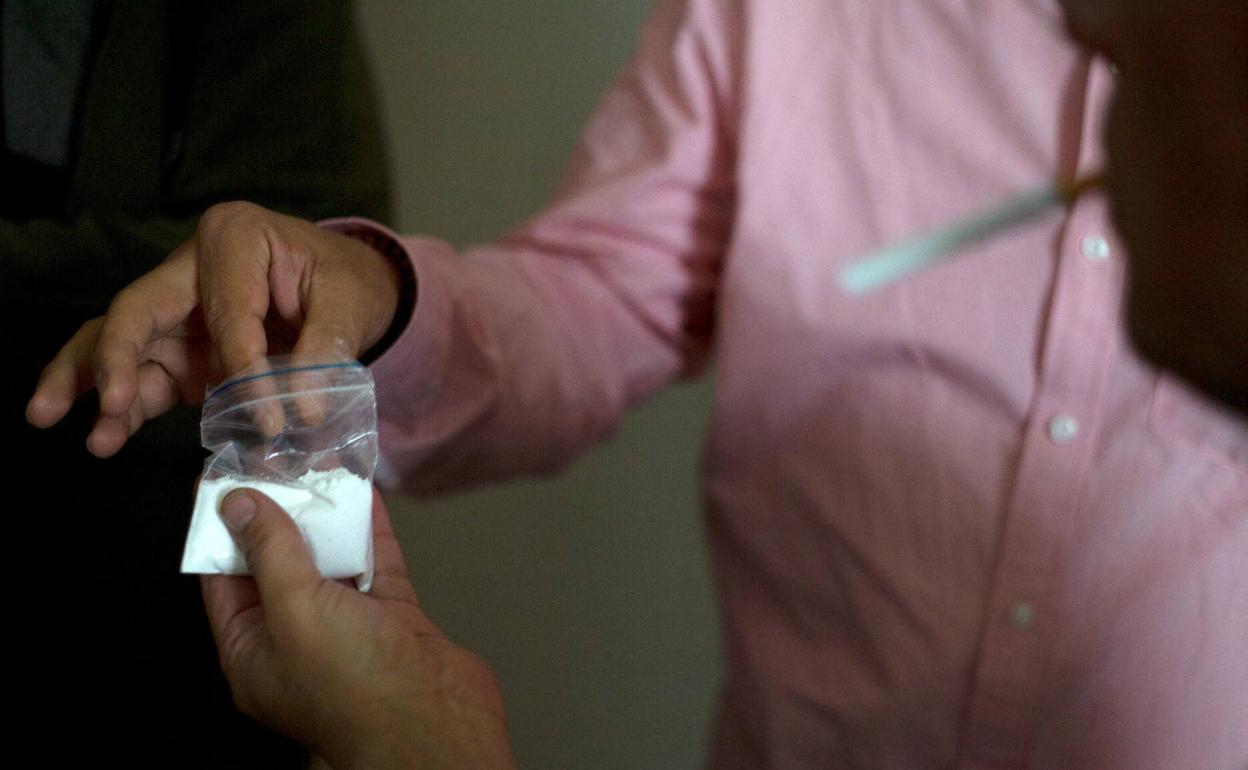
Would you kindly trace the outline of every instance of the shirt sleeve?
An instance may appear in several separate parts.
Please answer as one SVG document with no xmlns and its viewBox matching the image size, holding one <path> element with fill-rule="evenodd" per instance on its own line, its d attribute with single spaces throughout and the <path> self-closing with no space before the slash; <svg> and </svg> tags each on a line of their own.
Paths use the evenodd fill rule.
<svg viewBox="0 0 1248 770">
<path fill-rule="evenodd" d="M 683 373 L 697 372 L 712 344 L 716 285 L 732 223 L 734 200 L 732 90 L 736 40 L 726 2 L 704 1 L 661 3 L 649 19 L 634 58 L 603 99 L 576 149 L 551 207 L 497 243 L 457 254 L 447 243 L 428 237 L 401 237 L 419 283 L 415 308 L 407 328 L 374 364 L 383 460 L 379 480 L 411 492 L 431 491 L 510 474 L 553 470 L 613 429 L 623 411 Z M 356 218 L 326 225 L 345 230 L 364 228 L 399 239 L 379 226 Z"/>
</svg>

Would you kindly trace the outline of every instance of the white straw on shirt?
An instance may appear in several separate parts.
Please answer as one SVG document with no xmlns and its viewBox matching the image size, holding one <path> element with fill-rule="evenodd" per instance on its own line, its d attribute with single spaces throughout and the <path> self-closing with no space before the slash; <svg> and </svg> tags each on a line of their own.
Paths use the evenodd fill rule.
<svg viewBox="0 0 1248 770">
<path fill-rule="evenodd" d="M 916 272 L 955 254 L 969 245 L 1045 213 L 1054 207 L 1071 203 L 1087 190 L 1103 187 L 1104 174 L 1094 174 L 1075 180 L 1047 184 L 1040 188 L 1008 200 L 1002 204 L 971 214 L 944 227 L 883 249 L 853 262 L 842 270 L 839 282 L 844 292 L 853 296 L 859 296 L 903 279 Z"/>
</svg>

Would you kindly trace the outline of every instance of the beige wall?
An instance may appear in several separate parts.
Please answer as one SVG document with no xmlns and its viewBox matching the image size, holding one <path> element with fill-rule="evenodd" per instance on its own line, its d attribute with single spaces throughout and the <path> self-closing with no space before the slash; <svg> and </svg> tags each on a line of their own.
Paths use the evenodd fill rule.
<svg viewBox="0 0 1248 770">
<path fill-rule="evenodd" d="M 526 480 L 438 500 L 389 499 L 417 590 L 431 616 L 455 639 L 492 662 L 503 684 L 518 759 L 525 768 L 686 768 L 698 766 L 706 739 L 720 667 L 712 596 L 697 511 L 695 468 L 708 402 L 707 384 L 676 386 L 628 420 L 610 444 L 592 452 L 555 480 Z M 597 96 L 627 56 L 648 3 L 641 0 L 438 0 L 434 2 L 362 1 L 362 28 L 371 47 L 390 139 L 399 230 L 439 234 L 460 245 L 488 239 L 540 207 Z"/>
</svg>

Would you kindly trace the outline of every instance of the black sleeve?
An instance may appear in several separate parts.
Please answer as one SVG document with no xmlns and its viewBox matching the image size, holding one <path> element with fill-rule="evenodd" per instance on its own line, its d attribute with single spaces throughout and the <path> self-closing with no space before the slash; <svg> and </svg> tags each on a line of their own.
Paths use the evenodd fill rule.
<svg viewBox="0 0 1248 770">
<path fill-rule="evenodd" d="M 0 302 L 22 302 L 34 296 L 86 318 L 101 313 L 115 292 L 157 264 L 190 235 L 201 212 L 218 201 L 245 200 L 310 219 L 355 213 L 384 221 L 388 216 L 388 182 L 374 96 L 350 3 L 344 0 L 224 2 L 170 3 L 160 24 L 148 24 L 152 3 L 114 3 L 112 25 L 100 56 L 108 57 L 111 42 L 120 54 L 102 62 L 85 104 L 84 133 L 68 212 L 20 220 L 0 219 Z M 166 93 L 148 98 L 134 94 L 133 81 L 148 82 L 138 63 L 149 60 Z M 135 55 L 136 37 L 153 36 L 162 29 L 163 57 Z M 149 103 L 161 111 L 158 131 L 148 131 Z M 158 141 L 146 141 L 148 133 L 160 133 Z"/>
</svg>

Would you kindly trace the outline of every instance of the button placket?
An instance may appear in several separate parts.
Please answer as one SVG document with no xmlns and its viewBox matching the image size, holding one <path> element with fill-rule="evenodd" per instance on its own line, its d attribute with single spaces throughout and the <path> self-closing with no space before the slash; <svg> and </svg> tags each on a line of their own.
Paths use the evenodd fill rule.
<svg viewBox="0 0 1248 770">
<path fill-rule="evenodd" d="M 1102 269 L 1096 258 L 1112 254 L 1103 202 L 1092 199 L 1078 203 L 1065 225 L 1068 237 L 1063 239 L 1041 373 L 1030 409 L 1034 420 L 1025 437 L 1016 486 L 1005 526 L 991 604 L 982 639 L 964 757 L 992 758 L 1003 735 L 1018 745 L 1026 745 L 1042 706 L 1044 679 L 1055 641 L 1063 626 L 1062 604 L 1054 598 L 1054 587 L 1063 580 L 1068 535 L 1079 512 L 1080 491 L 1088 466 L 1102 397 L 1108 375 L 1114 325 L 1104 319 L 1115 311 L 1120 289 L 1119 269 Z"/>
</svg>

